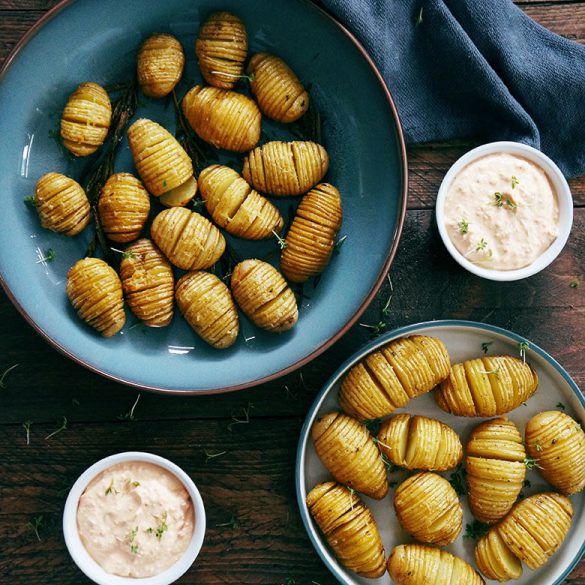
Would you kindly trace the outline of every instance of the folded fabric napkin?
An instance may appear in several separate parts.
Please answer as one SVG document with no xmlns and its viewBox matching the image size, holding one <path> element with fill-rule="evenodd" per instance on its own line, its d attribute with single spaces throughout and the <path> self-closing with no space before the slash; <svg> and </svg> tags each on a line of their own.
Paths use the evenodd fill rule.
<svg viewBox="0 0 585 585">
<path fill-rule="evenodd" d="M 585 47 L 556 35 L 534 22 L 509 0 L 320 0 L 321 4 L 353 32 L 372 56 L 394 96 L 408 143 L 414 143 L 455 138 L 475 137 L 485 141 L 502 140 L 520 141 L 540 149 L 550 156 L 569 177 L 585 173 Z"/>
</svg>

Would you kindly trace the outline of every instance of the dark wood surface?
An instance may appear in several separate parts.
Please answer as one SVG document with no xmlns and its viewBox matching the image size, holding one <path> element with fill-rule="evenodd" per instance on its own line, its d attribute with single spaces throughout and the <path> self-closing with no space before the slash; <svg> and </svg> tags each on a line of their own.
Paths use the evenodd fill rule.
<svg viewBox="0 0 585 585">
<path fill-rule="evenodd" d="M 318 390 L 340 363 L 369 339 L 369 330 L 358 325 L 323 355 L 302 370 L 304 384 L 297 373 L 254 389 L 221 396 L 179 399 L 141 393 L 134 420 L 122 420 L 139 393 L 84 370 L 52 349 L 27 325 L 4 294 L 0 292 L 0 370 L 19 364 L 6 378 L 6 388 L 0 390 L 0 583 L 17 585 L 89 583 L 68 557 L 59 525 L 68 488 L 88 465 L 109 454 L 127 449 L 145 450 L 171 458 L 192 476 L 202 492 L 208 512 L 208 529 L 203 550 L 196 564 L 179 582 L 199 585 L 223 583 L 258 585 L 332 585 L 335 581 L 313 551 L 298 514 L 294 489 L 294 464 L 297 439 L 305 415 Z M 410 194 L 408 214 L 398 254 L 391 271 L 394 288 L 391 317 L 387 319 L 387 329 L 418 321 L 450 317 L 479 320 L 512 329 L 539 344 L 561 362 L 581 387 L 585 387 L 585 302 L 585 177 L 570 181 L 576 204 L 574 229 L 567 247 L 557 261 L 541 274 L 518 283 L 490 283 L 467 274 L 452 261 L 440 242 L 433 218 L 434 199 L 440 181 L 451 163 L 473 145 L 469 141 L 409 147 Z M 585 42 L 585 2 L 535 0 L 518 3 L 531 17 L 555 32 L 581 43 Z M 0 0 L 0 65 L 21 36 L 48 9 L 57 3 L 53 0 Z M 386 284 L 360 321 L 376 324 L 389 292 Z M 580 563 L 566 583 L 585 585 L 585 562 Z M 49 440 L 44 437 L 58 427 L 65 415 L 69 427 Z M 240 418 L 245 408 L 251 413 L 249 423 L 230 426 L 234 417 Z M 38 539 L 30 524 L 42 516 Z M 29 446 L 23 423 L 31 420 Z M 207 461 L 206 453 L 226 453 Z M 222 526 L 233 518 L 236 526 Z"/>
</svg>

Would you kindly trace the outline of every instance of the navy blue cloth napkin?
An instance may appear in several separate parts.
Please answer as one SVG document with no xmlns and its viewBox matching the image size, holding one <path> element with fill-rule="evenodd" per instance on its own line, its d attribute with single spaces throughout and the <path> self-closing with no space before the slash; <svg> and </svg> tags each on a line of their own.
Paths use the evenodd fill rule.
<svg viewBox="0 0 585 585">
<path fill-rule="evenodd" d="M 540 149 L 550 156 L 569 177 L 585 173 L 585 47 L 554 34 L 534 22 L 509 0 L 320 0 L 321 4 L 352 31 L 372 56 L 394 96 L 403 125 L 407 142 L 414 143 L 455 138 L 474 137 L 484 141 L 503 140 L 520 141 Z"/>
</svg>

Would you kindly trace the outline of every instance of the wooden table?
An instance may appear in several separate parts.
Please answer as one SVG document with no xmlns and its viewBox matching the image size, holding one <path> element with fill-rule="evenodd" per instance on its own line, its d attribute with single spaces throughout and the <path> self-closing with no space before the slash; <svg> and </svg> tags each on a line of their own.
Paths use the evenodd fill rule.
<svg viewBox="0 0 585 585">
<path fill-rule="evenodd" d="M 129 389 L 87 371 L 53 350 L 30 328 L 2 292 L 0 299 L 0 370 L 19 364 L 5 379 L 6 388 L 0 390 L 0 583 L 17 585 L 89 583 L 68 557 L 61 530 L 62 509 L 69 487 L 86 467 L 106 455 L 125 450 L 146 450 L 169 458 L 184 468 L 195 480 L 204 498 L 208 515 L 208 528 L 204 548 L 196 564 L 180 582 L 202 585 L 216 583 L 288 585 L 329 585 L 336 583 L 311 547 L 297 511 L 294 483 L 295 452 L 302 421 L 319 388 L 341 362 L 369 339 L 370 330 L 357 325 L 330 350 L 299 372 L 254 389 L 221 396 L 196 398 L 167 398 Z M 585 301 L 585 177 L 570 181 L 576 205 L 573 233 L 563 254 L 544 273 L 520 282 L 499 284 L 480 280 L 464 272 L 450 258 L 441 243 L 433 219 L 434 198 L 441 179 L 451 163 L 473 145 L 467 141 L 413 147 L 409 149 L 410 192 L 409 209 L 398 254 L 391 271 L 394 288 L 391 317 L 386 320 L 386 330 L 413 322 L 450 317 L 483 321 L 508 328 L 536 342 L 560 361 L 581 387 L 585 387 Z M 578 42 L 585 42 L 585 1 L 533 1 L 520 2 L 522 9 L 546 27 Z M 0 65 L 21 36 L 57 0 L 0 0 Z M 364 324 L 377 323 L 390 292 L 387 284 L 360 320 Z M 585 562 L 581 563 L 566 583 L 585 585 Z M 69 427 L 48 440 L 44 438 L 60 426 L 65 416 Z M 29 445 L 24 422 L 31 421 Z M 128 415 L 139 396 L 132 417 Z M 38 536 L 32 528 L 38 522 Z"/>
</svg>

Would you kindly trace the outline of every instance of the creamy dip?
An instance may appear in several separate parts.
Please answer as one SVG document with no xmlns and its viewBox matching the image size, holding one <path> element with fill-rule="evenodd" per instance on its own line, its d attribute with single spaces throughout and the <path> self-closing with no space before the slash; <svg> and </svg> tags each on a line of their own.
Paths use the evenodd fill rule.
<svg viewBox="0 0 585 585">
<path fill-rule="evenodd" d="M 173 474 L 158 465 L 136 461 L 116 464 L 99 474 L 86 488 L 79 501 L 77 513 L 77 527 L 82 542 L 93 559 L 108 573 L 125 577 L 142 578 L 158 575 L 177 562 L 187 548 L 193 535 L 195 518 L 192 501 L 182 482 Z"/>
<path fill-rule="evenodd" d="M 459 172 L 447 190 L 444 205 L 445 224 L 450 238 L 457 249 L 469 260 L 488 269 L 501 270 L 511 270 L 523 268 L 531 264 L 548 249 L 558 236 L 559 212 L 558 198 L 545 171 L 533 162 L 519 156 L 503 152 L 486 155 L 470 163 Z"/>
</svg>

